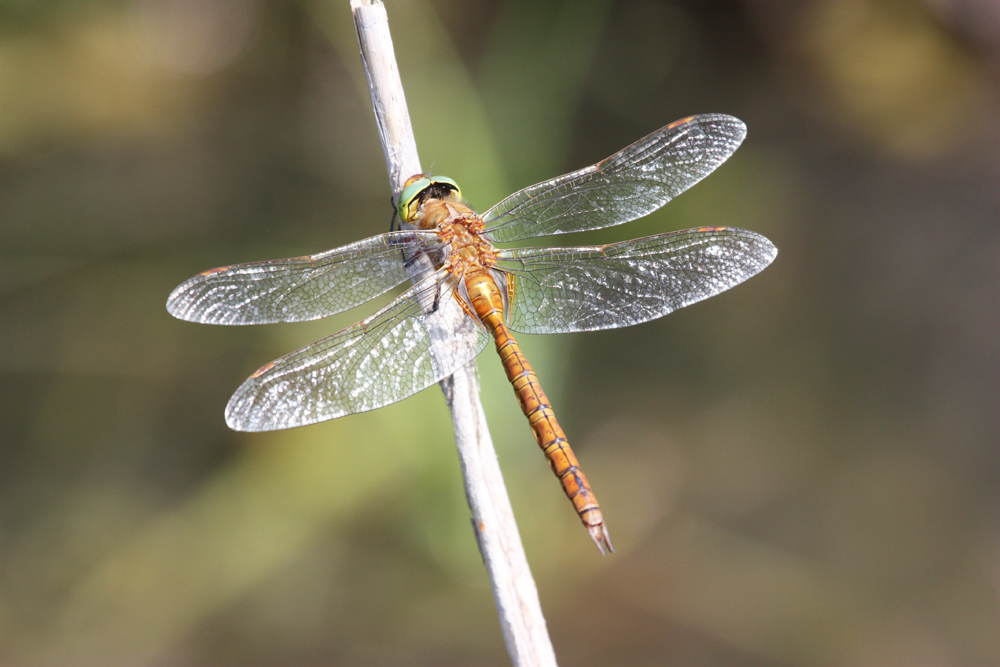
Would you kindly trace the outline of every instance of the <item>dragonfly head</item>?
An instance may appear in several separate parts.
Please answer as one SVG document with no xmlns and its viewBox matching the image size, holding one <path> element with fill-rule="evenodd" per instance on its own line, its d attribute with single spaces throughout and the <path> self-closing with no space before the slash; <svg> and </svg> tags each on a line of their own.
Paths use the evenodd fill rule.
<svg viewBox="0 0 1000 667">
<path fill-rule="evenodd" d="M 461 192 L 456 182 L 448 177 L 438 176 L 430 176 L 426 174 L 417 174 L 407 180 L 398 198 L 397 203 L 398 214 L 403 221 L 410 223 L 414 222 L 420 206 L 425 200 L 431 198 L 442 199 L 449 195 L 460 198 Z"/>
</svg>

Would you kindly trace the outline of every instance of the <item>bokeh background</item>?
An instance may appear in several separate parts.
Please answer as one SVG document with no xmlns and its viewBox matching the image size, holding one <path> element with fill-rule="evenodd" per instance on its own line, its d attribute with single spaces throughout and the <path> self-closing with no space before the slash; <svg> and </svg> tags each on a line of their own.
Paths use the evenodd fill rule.
<svg viewBox="0 0 1000 667">
<path fill-rule="evenodd" d="M 1000 112 L 1000 4 L 991 0 L 501 1 L 389 0 L 389 17 L 424 167 L 456 178 L 480 211 L 519 187 L 592 163 L 673 120 L 704 111 L 733 114 L 749 125 L 747 142 L 719 171 L 658 213 L 620 228 L 556 240 L 585 245 L 704 225 L 738 225 L 767 235 L 781 250 L 775 264 L 743 286 L 655 322 L 619 331 L 521 338 L 604 506 L 618 554 L 599 558 L 538 450 L 493 354 L 479 359 L 484 403 L 558 656 L 563 665 L 983 666 L 1000 664 Z M 315 323 L 243 329 L 176 322 L 163 308 L 170 289 L 197 271 L 224 264 L 314 253 L 389 229 L 390 194 L 346 0 L 282 2 L 262 0 L 2 0 L 0 12 L 0 665 L 25 666 L 509 665 L 469 522 L 447 412 L 437 387 L 386 409 L 288 432 L 238 435 L 225 427 L 222 410 L 235 386 L 263 363 L 362 318 L 374 305 Z"/>
</svg>

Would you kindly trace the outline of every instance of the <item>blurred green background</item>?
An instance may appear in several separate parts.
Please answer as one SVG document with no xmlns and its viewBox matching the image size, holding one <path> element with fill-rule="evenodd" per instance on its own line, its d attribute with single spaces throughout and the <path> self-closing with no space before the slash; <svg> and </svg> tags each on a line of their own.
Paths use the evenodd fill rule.
<svg viewBox="0 0 1000 667">
<path fill-rule="evenodd" d="M 704 111 L 733 114 L 749 125 L 747 142 L 719 171 L 658 213 L 620 228 L 555 240 L 557 244 L 590 244 L 703 225 L 734 225 L 764 233 L 780 248 L 776 263 L 748 283 L 662 320 L 625 330 L 521 339 L 602 502 L 618 554 L 600 558 L 542 458 L 492 352 L 479 359 L 486 410 L 561 665 L 931 666 L 1000 664 L 1000 106 L 1000 3 L 949 0 L 529 1 L 389 0 L 388 12 L 424 168 L 457 179 L 480 211 L 519 187 L 592 163 L 673 120 Z M 175 321 L 163 307 L 179 282 L 212 266 L 318 252 L 389 229 L 389 190 L 347 2 L 258 0 L 1 0 L 0 5 L 0 453 L 0 664 L 12 666 L 509 665 L 469 522 L 447 412 L 437 387 L 379 411 L 287 432 L 239 435 L 226 429 L 222 411 L 233 389 L 259 365 L 374 312 L 374 304 L 316 323 L 245 328 L 208 327 Z"/>
</svg>

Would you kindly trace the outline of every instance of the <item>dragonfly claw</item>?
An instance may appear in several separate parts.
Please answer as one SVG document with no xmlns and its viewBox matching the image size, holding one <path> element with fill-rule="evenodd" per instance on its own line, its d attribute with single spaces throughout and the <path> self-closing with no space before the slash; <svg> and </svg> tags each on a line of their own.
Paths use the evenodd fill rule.
<svg viewBox="0 0 1000 667">
<path fill-rule="evenodd" d="M 601 554 L 603 555 L 609 552 L 614 554 L 614 549 L 610 539 L 608 531 L 604 523 L 594 525 L 588 525 L 587 529 L 591 537 Z"/>
</svg>

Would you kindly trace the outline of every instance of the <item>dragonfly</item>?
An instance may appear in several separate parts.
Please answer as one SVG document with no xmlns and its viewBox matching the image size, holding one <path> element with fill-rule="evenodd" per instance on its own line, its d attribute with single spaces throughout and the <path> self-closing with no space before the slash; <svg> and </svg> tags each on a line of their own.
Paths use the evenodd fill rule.
<svg viewBox="0 0 1000 667">
<path fill-rule="evenodd" d="M 531 238 L 604 228 L 634 220 L 655 211 L 712 172 L 733 154 L 746 134 L 745 124 L 732 116 L 706 113 L 673 122 L 598 163 L 517 191 L 479 216 L 466 204 L 454 179 L 418 173 L 408 180 L 395 201 L 402 228 L 315 255 L 223 266 L 200 273 L 178 286 L 169 297 L 166 309 L 178 319 L 211 324 L 242 325 L 315 320 L 355 307 L 409 280 L 413 284 L 378 312 L 351 326 L 262 366 L 237 389 L 225 409 L 226 424 L 239 431 L 268 431 L 306 425 L 379 408 L 400 401 L 450 376 L 493 342 L 537 442 L 601 554 L 614 549 L 598 502 L 543 389 L 512 333 L 549 334 L 611 329 L 647 322 L 731 288 L 763 270 L 776 256 L 776 247 L 760 234 L 732 227 L 708 226 L 598 246 L 502 248 L 496 246 Z"/>
</svg>

